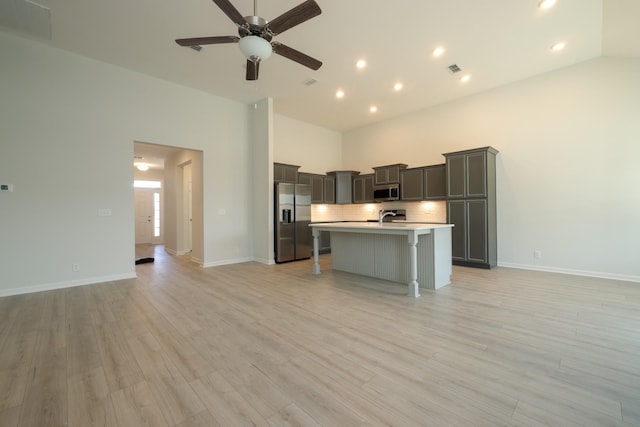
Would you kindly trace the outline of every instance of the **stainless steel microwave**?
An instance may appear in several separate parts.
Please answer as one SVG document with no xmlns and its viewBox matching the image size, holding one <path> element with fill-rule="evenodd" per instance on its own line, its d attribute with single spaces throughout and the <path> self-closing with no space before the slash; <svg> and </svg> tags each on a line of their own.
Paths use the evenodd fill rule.
<svg viewBox="0 0 640 427">
<path fill-rule="evenodd" d="M 396 183 L 394 184 L 379 185 L 374 187 L 374 200 L 378 202 L 399 200 L 400 193 L 399 190 L 399 184 Z"/>
</svg>

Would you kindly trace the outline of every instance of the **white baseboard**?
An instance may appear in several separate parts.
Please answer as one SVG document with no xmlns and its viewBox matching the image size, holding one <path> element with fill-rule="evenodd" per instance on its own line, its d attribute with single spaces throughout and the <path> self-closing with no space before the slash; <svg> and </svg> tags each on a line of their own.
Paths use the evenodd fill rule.
<svg viewBox="0 0 640 427">
<path fill-rule="evenodd" d="M 242 263 L 254 261 L 254 257 L 248 257 L 244 258 L 230 259 L 224 260 L 205 263 L 202 263 L 202 267 L 205 268 L 233 264 Z"/>
<path fill-rule="evenodd" d="M 273 259 L 255 258 L 254 257 L 254 261 L 262 264 L 269 265 L 275 265 L 275 261 Z"/>
<path fill-rule="evenodd" d="M 191 252 L 191 250 L 186 250 L 178 251 L 165 247 L 165 251 L 171 255 L 185 255 Z"/>
<path fill-rule="evenodd" d="M 640 276 L 636 276 L 599 272 L 561 268 L 535 265 L 521 264 L 505 262 L 498 262 L 498 267 L 504 267 L 520 269 L 539 271 L 573 275 L 606 279 L 634 282 L 640 282 Z"/>
<path fill-rule="evenodd" d="M 94 284 L 113 281 L 129 279 L 133 279 L 137 277 L 135 273 L 125 273 L 116 275 L 93 277 L 70 281 L 51 283 L 7 289 L 0 289 L 0 297 L 24 294 L 38 292 L 60 289 Z"/>
</svg>

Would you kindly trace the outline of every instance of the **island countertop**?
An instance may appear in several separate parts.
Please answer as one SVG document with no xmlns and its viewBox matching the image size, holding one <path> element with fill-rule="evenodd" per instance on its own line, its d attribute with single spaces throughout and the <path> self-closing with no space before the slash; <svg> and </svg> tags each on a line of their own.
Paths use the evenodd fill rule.
<svg viewBox="0 0 640 427">
<path fill-rule="evenodd" d="M 428 223 L 413 223 L 391 222 L 384 222 L 381 224 L 377 222 L 331 222 L 327 223 L 313 223 L 308 226 L 324 230 L 349 231 L 354 232 L 381 233 L 397 231 L 403 233 L 410 231 L 420 231 L 431 230 L 441 228 L 451 228 L 454 224 Z"/>
</svg>

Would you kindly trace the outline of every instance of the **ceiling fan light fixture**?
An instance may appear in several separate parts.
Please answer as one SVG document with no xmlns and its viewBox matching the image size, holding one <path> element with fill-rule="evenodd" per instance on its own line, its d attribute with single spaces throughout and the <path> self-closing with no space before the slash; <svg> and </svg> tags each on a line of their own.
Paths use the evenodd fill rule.
<svg viewBox="0 0 640 427">
<path fill-rule="evenodd" d="M 266 60 L 271 56 L 273 49 L 270 43 L 266 40 L 258 36 L 251 35 L 243 37 L 239 41 L 239 46 L 241 51 L 246 58 L 252 60 Z"/>
</svg>

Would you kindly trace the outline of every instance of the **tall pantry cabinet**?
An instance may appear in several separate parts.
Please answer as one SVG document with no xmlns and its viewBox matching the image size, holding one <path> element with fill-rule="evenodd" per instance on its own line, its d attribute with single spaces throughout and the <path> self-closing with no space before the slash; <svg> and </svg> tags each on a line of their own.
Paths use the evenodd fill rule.
<svg viewBox="0 0 640 427">
<path fill-rule="evenodd" d="M 452 248 L 453 264 L 485 268 L 491 268 L 497 265 L 496 185 L 496 156 L 498 151 L 491 147 L 474 149 L 444 154 L 446 159 L 447 181 L 447 222 L 453 224 L 452 235 Z"/>
</svg>

